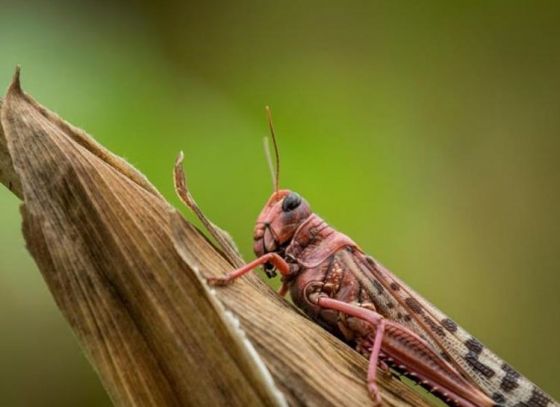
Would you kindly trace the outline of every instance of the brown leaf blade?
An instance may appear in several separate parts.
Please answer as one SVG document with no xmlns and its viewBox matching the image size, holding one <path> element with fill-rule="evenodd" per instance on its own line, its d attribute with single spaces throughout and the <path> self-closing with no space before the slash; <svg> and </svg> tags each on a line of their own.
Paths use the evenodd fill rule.
<svg viewBox="0 0 560 407">
<path fill-rule="evenodd" d="M 22 199 L 21 185 L 18 177 L 14 170 L 12 160 L 8 151 L 6 138 L 5 137 L 2 126 L 0 124 L 0 181 L 11 191 L 19 198 Z M 0 111 L 1 113 L 3 101 L 0 97 Z"/>
<path fill-rule="evenodd" d="M 173 248 L 168 221 L 169 206 L 151 187 L 143 184 L 139 176 L 129 171 L 121 172 L 97 145 L 75 142 L 82 137 L 23 93 L 16 78 L 5 97 L 1 119 L 11 157 L 22 186 L 24 231 L 27 244 L 59 306 L 74 330 L 115 404 L 142 406 L 229 405 L 279 405 L 278 396 L 261 383 L 260 374 L 224 319 L 222 312 L 210 298 L 202 282 L 185 267 Z"/>
</svg>

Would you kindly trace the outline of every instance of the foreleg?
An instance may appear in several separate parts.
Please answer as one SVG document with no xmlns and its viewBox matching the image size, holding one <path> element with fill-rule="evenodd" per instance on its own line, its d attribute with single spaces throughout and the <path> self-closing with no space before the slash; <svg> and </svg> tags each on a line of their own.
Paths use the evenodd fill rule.
<svg viewBox="0 0 560 407">
<path fill-rule="evenodd" d="M 233 282 L 234 280 L 267 263 L 272 263 L 284 278 L 291 274 L 289 264 L 281 257 L 276 253 L 268 253 L 256 259 L 242 267 L 232 271 L 225 275 L 220 277 L 208 277 L 207 280 L 210 285 L 221 286 L 227 285 Z M 286 292 L 284 283 L 279 293 L 284 296 Z"/>
</svg>

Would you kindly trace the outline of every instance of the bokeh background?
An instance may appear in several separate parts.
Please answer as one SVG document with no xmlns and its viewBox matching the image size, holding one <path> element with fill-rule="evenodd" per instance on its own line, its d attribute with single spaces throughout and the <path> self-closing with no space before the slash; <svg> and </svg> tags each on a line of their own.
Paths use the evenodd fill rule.
<svg viewBox="0 0 560 407">
<path fill-rule="evenodd" d="M 7 87 L 16 63 L 23 66 L 23 87 L 41 102 L 137 166 L 176 205 L 170 172 L 177 152 L 184 149 L 191 188 L 200 205 L 214 221 L 231 232 L 246 257 L 250 257 L 253 222 L 272 189 L 261 141 L 267 133 L 263 105 L 272 105 L 282 156 L 281 185 L 302 192 L 317 212 L 359 244 L 549 393 L 560 399 L 560 208 L 560 2 L 532 1 L 407 2 L 381 1 L 331 1 L 277 2 L 256 0 L 237 2 L 95 2 L 41 3 L 0 1 L 0 87 Z M 22 241 L 17 199 L 0 186 L 0 406 L 109 406 L 109 401 L 55 305 Z"/>
</svg>

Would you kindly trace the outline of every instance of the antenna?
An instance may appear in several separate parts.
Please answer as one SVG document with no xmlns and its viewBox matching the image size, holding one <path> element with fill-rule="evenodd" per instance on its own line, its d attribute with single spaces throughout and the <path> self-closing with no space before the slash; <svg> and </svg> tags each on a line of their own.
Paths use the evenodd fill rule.
<svg viewBox="0 0 560 407">
<path fill-rule="evenodd" d="M 270 132 L 273 143 L 275 155 L 275 170 L 273 178 L 273 183 L 275 192 L 278 192 L 279 188 L 279 177 L 280 165 L 279 152 L 274 129 L 272 121 L 272 115 L 270 107 L 266 105 L 265 109 L 267 114 L 267 119 Z M 272 167 L 268 145 L 266 145 L 267 157 L 271 171 Z"/>
<path fill-rule="evenodd" d="M 265 155 L 269 169 L 269 171 L 271 175 L 273 187 L 275 190 L 275 175 L 274 166 L 272 160 L 269 143 L 269 138 L 267 137 L 263 137 L 263 143 Z"/>
</svg>

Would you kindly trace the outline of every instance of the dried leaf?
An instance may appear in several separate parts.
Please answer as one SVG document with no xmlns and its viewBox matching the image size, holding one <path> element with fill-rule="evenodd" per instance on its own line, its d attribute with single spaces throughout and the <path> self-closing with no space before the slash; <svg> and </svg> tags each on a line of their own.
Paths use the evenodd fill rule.
<svg viewBox="0 0 560 407">
<path fill-rule="evenodd" d="M 227 288 L 209 291 L 199 274 L 220 275 L 231 269 L 231 263 L 169 205 L 146 179 L 127 163 L 104 149 L 81 130 L 75 128 L 41 106 L 22 91 L 17 72 L 0 109 L 0 121 L 7 148 L 0 151 L 0 170 L 0 181 L 12 172 L 20 186 L 25 239 L 58 305 L 69 322 L 115 404 L 140 406 L 207 405 L 303 405 L 312 406 L 367 405 L 371 403 L 365 385 L 367 360 L 314 324 L 273 292 L 255 276 L 250 276 Z M 387 405 L 426 405 L 418 395 L 396 380 L 382 379 L 381 388 Z M 8 152 L 12 163 L 7 165 L 2 151 Z"/>
<path fill-rule="evenodd" d="M 270 385 L 263 385 L 262 372 L 240 337 L 227 321 L 222 308 L 212 298 L 196 275 L 189 271 L 174 250 L 168 225 L 170 207 L 141 176 L 129 167 L 118 165 L 119 161 L 94 142 L 84 142 L 84 136 L 43 108 L 22 92 L 17 75 L 5 98 L 1 119 L 15 169 L 21 181 L 24 200 L 22 211 L 26 242 L 58 304 L 76 333 L 116 405 L 238 405 L 280 405 L 278 395 Z"/>
<path fill-rule="evenodd" d="M 4 183 L 6 187 L 21 199 L 22 197 L 21 185 L 13 167 L 12 161 L 7 148 L 7 144 L 5 136 L 1 124 L 0 127 L 0 182 Z M 0 112 L 2 109 L 3 100 L 0 97 Z"/>
</svg>

